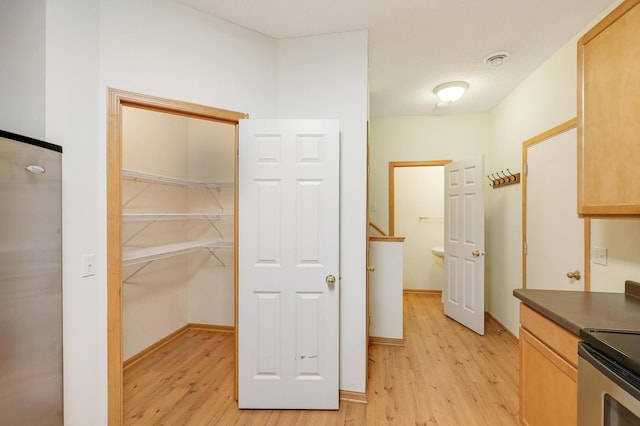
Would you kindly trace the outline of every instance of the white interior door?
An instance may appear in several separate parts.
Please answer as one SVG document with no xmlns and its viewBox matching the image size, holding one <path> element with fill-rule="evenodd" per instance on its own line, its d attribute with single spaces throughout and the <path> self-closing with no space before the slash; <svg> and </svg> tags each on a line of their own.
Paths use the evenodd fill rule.
<svg viewBox="0 0 640 426">
<path fill-rule="evenodd" d="M 444 310 L 445 314 L 479 334 L 484 335 L 484 185 L 484 166 L 483 157 L 477 159 L 458 161 L 445 165 L 445 271 Z"/>
<path fill-rule="evenodd" d="M 526 242 L 526 288 L 584 291 L 584 219 L 579 218 L 576 211 L 577 199 L 577 150 L 576 146 L 577 132 L 575 128 L 527 147 Z M 580 271 L 580 279 L 569 278 L 566 273 Z"/>
<path fill-rule="evenodd" d="M 339 265 L 339 129 L 337 120 L 241 120 L 239 137 L 238 280 L 239 407 L 274 409 L 338 409 Z"/>
</svg>

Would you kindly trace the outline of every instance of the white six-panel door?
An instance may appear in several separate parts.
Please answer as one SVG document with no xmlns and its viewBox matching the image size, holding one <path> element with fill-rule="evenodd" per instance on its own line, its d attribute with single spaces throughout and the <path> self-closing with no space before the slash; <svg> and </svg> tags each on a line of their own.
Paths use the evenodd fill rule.
<svg viewBox="0 0 640 426">
<path fill-rule="evenodd" d="M 239 137 L 238 254 L 238 331 L 239 358 L 238 387 L 240 408 L 290 409 L 338 409 L 339 253 L 339 129 L 337 120 L 241 120 Z"/>
<path fill-rule="evenodd" d="M 458 161 L 445 165 L 445 271 L 444 308 L 445 314 L 479 334 L 484 335 L 484 191 L 484 166 L 483 157 L 477 159 Z"/>
</svg>

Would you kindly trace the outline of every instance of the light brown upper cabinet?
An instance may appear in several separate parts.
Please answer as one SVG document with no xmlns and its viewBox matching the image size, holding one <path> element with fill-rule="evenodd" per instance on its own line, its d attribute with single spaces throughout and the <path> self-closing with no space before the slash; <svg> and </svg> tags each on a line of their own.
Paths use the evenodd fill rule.
<svg viewBox="0 0 640 426">
<path fill-rule="evenodd" d="M 581 38 L 578 44 L 578 213 L 584 215 L 615 215 L 640 216 L 640 0 L 626 0 Z"/>
</svg>

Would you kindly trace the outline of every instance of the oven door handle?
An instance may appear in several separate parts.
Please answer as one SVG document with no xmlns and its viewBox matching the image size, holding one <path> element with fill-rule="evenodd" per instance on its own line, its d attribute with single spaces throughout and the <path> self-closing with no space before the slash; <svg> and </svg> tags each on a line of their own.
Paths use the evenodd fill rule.
<svg viewBox="0 0 640 426">
<path fill-rule="evenodd" d="M 604 375 L 637 399 L 640 399 L 640 377 L 599 352 L 584 342 L 579 342 L 578 347 L 578 355 L 593 366 Z"/>
</svg>

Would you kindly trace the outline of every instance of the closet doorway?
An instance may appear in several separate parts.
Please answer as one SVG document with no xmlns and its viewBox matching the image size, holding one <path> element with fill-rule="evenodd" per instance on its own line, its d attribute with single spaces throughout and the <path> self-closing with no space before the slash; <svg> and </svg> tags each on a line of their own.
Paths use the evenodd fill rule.
<svg viewBox="0 0 640 426">
<path fill-rule="evenodd" d="M 191 327 L 218 329 L 233 332 L 237 321 L 237 243 L 237 222 L 235 213 L 237 205 L 237 142 L 238 120 L 247 117 L 241 113 L 110 89 L 107 146 L 107 232 L 108 412 L 110 424 L 123 424 L 123 363 L 134 363 Z"/>
</svg>

